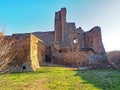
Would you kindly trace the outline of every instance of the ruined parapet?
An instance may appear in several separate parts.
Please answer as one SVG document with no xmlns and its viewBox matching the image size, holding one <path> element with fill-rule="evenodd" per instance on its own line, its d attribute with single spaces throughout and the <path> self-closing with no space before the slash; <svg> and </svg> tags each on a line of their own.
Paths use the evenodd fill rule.
<svg viewBox="0 0 120 90">
<path fill-rule="evenodd" d="M 95 53 L 100 54 L 101 53 L 105 53 L 105 51 L 102 41 L 101 32 L 101 28 L 98 26 L 95 27 L 91 29 L 91 30 L 84 33 L 84 38 L 85 36 L 84 40 L 85 44 L 85 48 L 92 48 L 93 49 Z"/>
<path fill-rule="evenodd" d="M 76 28 L 75 31 L 77 33 L 84 33 L 84 30 L 80 27 L 78 28 Z"/>
</svg>

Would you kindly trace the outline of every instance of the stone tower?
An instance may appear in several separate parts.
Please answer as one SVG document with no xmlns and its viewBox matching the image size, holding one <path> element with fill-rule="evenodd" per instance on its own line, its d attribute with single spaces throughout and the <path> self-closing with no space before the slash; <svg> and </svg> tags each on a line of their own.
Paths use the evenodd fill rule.
<svg viewBox="0 0 120 90">
<path fill-rule="evenodd" d="M 54 24 L 55 28 L 54 26 L 55 30 L 55 42 L 64 42 L 65 38 L 64 35 L 65 37 L 64 33 L 65 35 L 66 25 L 66 8 L 61 8 L 61 10 L 55 13 L 55 19 Z"/>
</svg>

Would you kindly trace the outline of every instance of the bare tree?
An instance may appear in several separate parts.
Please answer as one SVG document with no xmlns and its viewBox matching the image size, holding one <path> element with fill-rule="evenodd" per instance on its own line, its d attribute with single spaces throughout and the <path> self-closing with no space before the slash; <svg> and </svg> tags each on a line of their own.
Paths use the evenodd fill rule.
<svg viewBox="0 0 120 90">
<path fill-rule="evenodd" d="M 81 51 L 80 47 L 78 46 L 75 47 L 71 47 L 71 49 L 70 50 L 66 50 L 68 51 L 64 53 L 64 59 L 67 63 L 68 62 L 74 66 L 78 66 L 77 67 L 81 66 L 85 66 L 87 64 L 85 63 L 86 61 L 87 56 L 91 54 L 93 52 L 88 51 L 90 52 Z"/>
<path fill-rule="evenodd" d="M 0 34 L 0 71 L 5 72 L 3 73 L 10 72 L 11 71 L 9 67 L 9 63 L 12 62 L 13 58 L 15 57 L 17 53 L 15 48 L 14 45 L 15 41 L 11 38 L 7 37 L 1 34 L 3 33 L 0 33 Z"/>
</svg>

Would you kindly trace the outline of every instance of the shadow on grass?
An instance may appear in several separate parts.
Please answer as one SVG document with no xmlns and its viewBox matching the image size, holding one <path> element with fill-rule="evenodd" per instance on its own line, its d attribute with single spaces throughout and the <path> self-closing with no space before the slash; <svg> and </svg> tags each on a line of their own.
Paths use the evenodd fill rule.
<svg viewBox="0 0 120 90">
<path fill-rule="evenodd" d="M 120 72 L 116 70 L 112 69 L 97 69 L 99 70 L 95 69 L 97 70 L 93 69 L 95 70 L 89 70 L 79 71 L 78 72 L 76 68 L 72 68 L 71 70 L 77 72 L 75 75 L 76 76 L 80 76 L 78 77 L 83 78 L 81 79 L 85 81 L 81 83 L 84 84 L 91 84 L 98 89 L 103 90 L 120 90 Z M 50 67 L 61 67 L 57 65 L 52 66 L 54 65 L 50 65 Z M 47 65 L 44 67 L 48 66 L 49 68 L 49 65 Z M 63 67 L 65 66 L 60 66 Z"/>
<path fill-rule="evenodd" d="M 13 72 L 9 74 L 17 74 L 15 75 L 20 74 L 40 74 L 49 73 L 50 71 L 48 67 L 49 66 L 44 66 L 44 68 L 41 68 L 35 71 L 30 71 L 18 72 Z M 46 68 L 45 69 L 45 67 L 46 67 Z"/>
<path fill-rule="evenodd" d="M 104 90 L 120 90 L 120 72 L 116 70 L 104 69 L 100 69 L 98 70 L 91 70 L 81 71 L 77 71 L 77 74 L 74 76 L 78 76 L 84 80 L 86 81 L 84 82 L 82 83 L 84 84 L 91 84 L 95 86 L 93 87 L 99 88 L 101 90 L 101 89 Z"/>
<path fill-rule="evenodd" d="M 92 85 L 98 89 L 103 90 L 120 90 L 120 72 L 116 70 L 105 69 L 94 70 L 78 71 L 77 72 L 76 68 L 69 68 L 69 67 L 65 69 L 64 66 L 62 69 L 61 66 L 57 65 L 45 65 L 43 66 L 39 69 L 37 71 L 31 72 L 12 73 L 10 74 L 13 74 L 11 78 L 13 79 L 17 79 L 15 80 L 18 81 L 18 76 L 21 82 L 27 79 L 32 78 L 33 80 L 32 82 L 35 82 L 33 81 L 37 79 L 41 79 L 40 80 L 44 78 L 50 80 L 47 82 L 52 82 L 52 84 L 48 84 L 48 86 L 51 85 L 51 87 L 52 87 L 57 84 L 59 85 L 60 80 L 62 81 L 63 79 L 63 83 L 65 83 L 67 87 L 67 84 L 71 86 L 72 88 L 72 85 L 76 87 L 77 87 L 77 86 L 82 88 L 82 85 L 84 89 L 84 87 L 84 85 L 89 87 L 90 86 L 86 84 L 90 84 Z M 79 77 L 84 81 L 82 82 L 78 80 L 77 82 L 77 78 L 74 76 L 77 76 L 79 80 Z M 59 87 L 61 86 L 58 86 L 55 88 Z M 85 87 L 86 90 L 88 90 L 90 89 L 86 89 Z M 82 90 L 84 90 L 83 88 Z"/>
</svg>

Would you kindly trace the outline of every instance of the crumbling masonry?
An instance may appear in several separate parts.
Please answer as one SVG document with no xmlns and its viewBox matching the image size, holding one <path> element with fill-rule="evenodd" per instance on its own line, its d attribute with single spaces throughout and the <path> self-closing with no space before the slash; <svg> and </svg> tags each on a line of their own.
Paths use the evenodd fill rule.
<svg viewBox="0 0 120 90">
<path fill-rule="evenodd" d="M 35 32 L 27 34 L 14 34 L 10 37 L 16 39 L 17 39 L 16 46 L 20 50 L 17 56 L 17 57 L 13 60 L 17 62 L 14 64 L 19 66 L 16 71 L 28 71 L 35 70 L 41 66 L 39 65 L 43 62 L 47 62 L 65 65 L 70 66 L 74 66 L 93 65 L 103 65 L 107 60 L 107 58 L 105 50 L 102 42 L 101 33 L 101 28 L 98 26 L 96 26 L 90 30 L 86 32 L 83 31 L 81 27 L 77 28 L 76 29 L 75 23 L 71 22 L 66 22 L 66 12 L 67 14 L 66 8 L 61 8 L 61 10 L 55 13 L 54 30 L 55 31 L 45 32 Z"/>
</svg>

